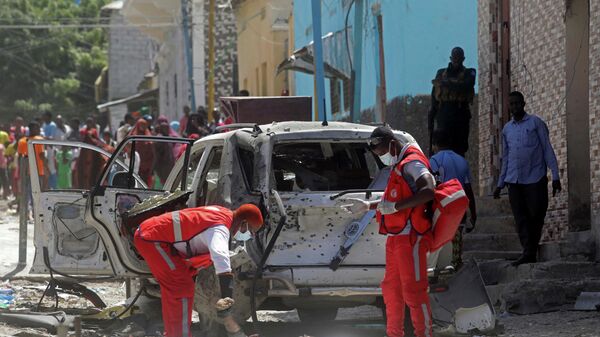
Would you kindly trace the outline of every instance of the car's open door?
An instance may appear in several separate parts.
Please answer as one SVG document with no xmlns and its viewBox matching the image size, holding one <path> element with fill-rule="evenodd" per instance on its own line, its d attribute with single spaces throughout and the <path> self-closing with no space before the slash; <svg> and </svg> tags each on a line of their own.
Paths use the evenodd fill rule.
<svg viewBox="0 0 600 337">
<path fill-rule="evenodd" d="M 121 276 L 131 276 L 149 273 L 149 269 L 133 245 L 133 236 L 137 227 L 144 218 L 144 209 L 152 209 L 156 205 L 164 206 L 164 201 L 170 201 L 174 198 L 187 198 L 186 185 L 188 171 L 181 168 L 187 167 L 192 140 L 169 137 L 135 136 L 127 138 L 120 144 L 103 170 L 89 197 L 89 206 L 86 212 L 86 221 L 94 227 L 102 236 L 109 258 L 112 262 L 115 273 Z M 181 186 L 176 192 L 168 183 L 178 174 L 183 174 Z M 179 157 L 183 157 L 184 165 L 175 165 Z M 172 210 L 167 207 L 158 209 L 164 212 Z M 129 217 L 134 210 L 136 212 L 135 217 Z M 125 168 L 121 163 L 125 162 Z M 179 170 L 173 169 L 179 166 Z"/>
<path fill-rule="evenodd" d="M 31 195 L 26 191 L 22 191 L 21 196 L 32 200 L 35 224 L 34 231 L 35 255 L 31 273 L 49 273 L 51 269 L 55 272 L 67 274 L 86 275 L 91 274 L 112 275 L 113 271 L 100 236 L 96 229 L 86 221 L 85 216 L 89 201 L 88 197 L 103 168 L 110 159 L 111 154 L 105 150 L 90 144 L 70 141 L 31 140 L 28 145 L 28 162 L 31 181 Z"/>
</svg>

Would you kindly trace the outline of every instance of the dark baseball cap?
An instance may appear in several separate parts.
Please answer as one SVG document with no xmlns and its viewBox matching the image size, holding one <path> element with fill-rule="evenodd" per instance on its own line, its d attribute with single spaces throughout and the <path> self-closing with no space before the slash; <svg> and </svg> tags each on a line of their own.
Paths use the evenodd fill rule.
<svg viewBox="0 0 600 337">
<path fill-rule="evenodd" d="M 367 140 L 369 147 L 373 149 L 383 143 L 387 143 L 395 138 L 392 129 L 387 126 L 380 126 L 373 130 L 373 131 Z"/>
</svg>

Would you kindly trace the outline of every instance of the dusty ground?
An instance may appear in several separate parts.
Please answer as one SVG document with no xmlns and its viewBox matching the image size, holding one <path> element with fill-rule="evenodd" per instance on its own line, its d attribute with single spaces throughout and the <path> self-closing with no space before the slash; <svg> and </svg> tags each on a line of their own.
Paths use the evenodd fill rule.
<svg viewBox="0 0 600 337">
<path fill-rule="evenodd" d="M 259 312 L 260 323 L 256 326 L 263 337 L 295 337 L 304 335 L 318 337 L 380 337 L 385 335 L 384 324 L 379 308 L 368 306 L 349 309 L 340 309 L 336 321 L 323 324 L 301 324 L 296 311 L 280 312 Z M 582 312 L 565 311 L 525 316 L 499 315 L 499 322 L 504 328 L 504 332 L 497 335 L 503 337 L 523 337 L 528 336 L 551 337 L 585 337 L 600 336 L 600 312 Z M 0 283 L 0 288 L 13 287 L 16 295 L 15 303 L 12 309 L 27 310 L 35 308 L 47 284 L 42 278 L 34 281 L 23 279 L 30 267 L 34 252 L 33 247 L 33 223 L 29 224 L 28 266 L 14 279 L 5 284 Z M 18 219 L 15 212 L 7 209 L 5 202 L 0 201 L 0 246 L 2 250 L 0 257 L 0 277 L 11 271 L 16 267 L 18 255 Z M 85 283 L 93 290 L 110 306 L 118 304 L 125 299 L 125 288 L 123 282 Z M 83 336 L 139 336 L 143 335 L 135 324 L 115 326 L 112 333 L 103 332 L 99 327 L 85 324 Z M 24 337 L 53 336 L 43 329 L 35 329 L 12 326 L 0 322 L 0 336 L 20 336 Z M 91 303 L 74 295 L 61 294 L 59 300 L 59 308 L 66 310 L 70 309 L 91 310 Z M 41 305 L 49 310 L 54 304 L 54 298 L 46 298 Z M 247 322 L 245 329 L 252 330 L 251 324 Z M 194 336 L 200 336 L 197 324 Z"/>
<path fill-rule="evenodd" d="M 379 337 L 384 335 L 384 323 L 379 309 L 371 306 L 363 306 L 356 308 L 340 309 L 336 321 L 319 324 L 305 324 L 301 323 L 295 311 L 276 312 L 266 311 L 259 312 L 260 323 L 256 326 L 262 337 L 293 337 L 302 336 L 327 337 Z M 585 337 L 600 336 L 600 312 L 584 312 L 564 311 L 542 314 L 521 316 L 513 315 L 499 315 L 499 322 L 504 328 L 504 332 L 497 335 L 503 337 L 523 337 L 528 336 L 551 337 L 567 336 L 576 337 Z M 34 282 L 22 280 L 12 280 L 9 285 L 15 289 L 16 297 L 14 309 L 24 310 L 35 307 L 45 287 L 45 282 Z M 106 282 L 102 283 L 86 283 L 88 287 L 98 293 L 109 306 L 117 304 L 123 300 L 125 295 L 124 284 L 120 282 Z M 110 333 L 101 333 L 99 329 L 84 323 L 84 336 L 129 336 L 128 332 L 133 332 L 132 336 L 142 336 L 140 330 L 122 325 L 118 326 Z M 12 326 L 0 323 L 0 336 L 53 336 L 42 329 L 33 329 Z M 59 300 L 60 309 L 75 308 L 92 310 L 92 305 L 85 300 L 73 295 L 61 294 Z M 50 309 L 54 304 L 54 298 L 48 298 L 43 301 L 43 307 Z M 251 323 L 246 323 L 246 331 L 252 331 Z M 200 336 L 199 327 L 195 326 L 196 336 Z"/>
</svg>

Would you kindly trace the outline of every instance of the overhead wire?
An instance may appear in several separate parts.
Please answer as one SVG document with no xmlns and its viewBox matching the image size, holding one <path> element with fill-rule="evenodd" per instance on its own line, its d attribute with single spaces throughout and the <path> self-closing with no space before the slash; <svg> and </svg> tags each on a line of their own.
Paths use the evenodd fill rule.
<svg viewBox="0 0 600 337">
<path fill-rule="evenodd" d="M 19 65 L 25 70 L 29 72 L 33 75 L 43 80 L 50 79 L 54 79 L 49 74 L 43 75 L 31 68 L 35 65 L 34 64 L 26 62 L 17 57 L 10 55 L 12 56 L 8 56 L 18 65 Z M 71 93 L 84 99 L 95 99 L 95 97 L 88 95 L 83 94 L 79 92 L 77 92 Z M 3 52 L 1 53 L 5 53 L 7 52 Z M 82 83 L 81 81 L 78 83 Z"/>
<path fill-rule="evenodd" d="M 31 68 L 35 68 L 35 63 L 34 65 L 33 60 L 27 61 L 9 52 L 0 51 L 0 53 L 7 54 L 14 61 L 20 64 L 24 67 L 29 71 L 41 78 L 41 76 L 45 76 L 45 79 L 63 78 L 69 75 L 63 75 L 49 69 L 43 69 L 46 71 L 46 75 L 43 75 L 38 72 L 36 72 Z M 79 84 L 87 87 L 95 90 L 95 86 L 89 83 L 78 80 Z M 85 98 L 92 98 L 92 96 L 85 96 Z"/>
<path fill-rule="evenodd" d="M 0 29 L 52 29 L 95 28 L 129 28 L 133 27 L 142 28 L 169 28 L 177 26 L 177 23 L 128 23 L 126 24 L 0 24 Z"/>
</svg>

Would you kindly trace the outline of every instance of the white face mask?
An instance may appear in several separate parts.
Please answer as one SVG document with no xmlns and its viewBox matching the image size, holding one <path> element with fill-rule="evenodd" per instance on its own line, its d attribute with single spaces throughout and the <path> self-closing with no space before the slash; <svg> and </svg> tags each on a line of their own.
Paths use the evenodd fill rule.
<svg viewBox="0 0 600 337">
<path fill-rule="evenodd" d="M 388 149 L 388 151 L 386 154 L 379 156 L 380 159 L 384 165 L 389 166 L 394 165 L 397 161 L 398 157 L 396 154 L 395 156 L 391 155 L 391 147 L 392 143 L 390 142 Z"/>
<path fill-rule="evenodd" d="M 252 238 L 252 235 L 249 230 L 244 233 L 243 233 L 239 231 L 234 235 L 234 239 L 239 242 L 246 241 Z"/>
</svg>

